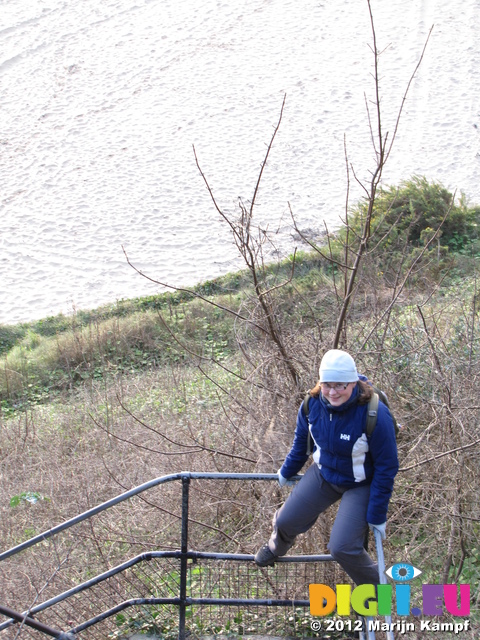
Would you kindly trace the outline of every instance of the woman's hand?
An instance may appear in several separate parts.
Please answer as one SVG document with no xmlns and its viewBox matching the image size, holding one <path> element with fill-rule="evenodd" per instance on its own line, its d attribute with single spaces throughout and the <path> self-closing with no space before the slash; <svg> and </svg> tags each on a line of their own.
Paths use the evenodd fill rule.
<svg viewBox="0 0 480 640">
<path fill-rule="evenodd" d="M 282 475 L 280 470 L 278 470 L 277 474 L 280 487 L 289 486 L 291 486 L 295 484 L 295 480 L 290 480 L 286 478 Z"/>
<path fill-rule="evenodd" d="M 386 522 L 385 522 L 381 524 L 376 524 L 368 523 L 369 527 L 372 532 L 375 532 L 375 530 L 379 531 L 379 532 L 383 541 L 384 540 L 386 539 Z"/>
</svg>

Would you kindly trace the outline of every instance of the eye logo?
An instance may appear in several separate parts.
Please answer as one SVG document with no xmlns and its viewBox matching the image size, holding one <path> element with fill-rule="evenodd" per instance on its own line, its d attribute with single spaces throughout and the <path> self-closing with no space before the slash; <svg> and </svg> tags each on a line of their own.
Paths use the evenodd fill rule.
<svg viewBox="0 0 480 640">
<path fill-rule="evenodd" d="M 418 576 L 423 572 L 411 565 L 404 563 L 398 563 L 393 565 L 387 570 L 385 571 L 386 575 L 392 579 L 397 582 L 408 582 Z"/>
</svg>

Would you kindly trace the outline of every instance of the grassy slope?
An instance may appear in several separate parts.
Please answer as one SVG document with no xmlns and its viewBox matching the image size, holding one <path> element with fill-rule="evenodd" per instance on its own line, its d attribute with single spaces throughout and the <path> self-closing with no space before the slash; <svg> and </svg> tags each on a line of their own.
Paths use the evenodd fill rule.
<svg viewBox="0 0 480 640">
<path fill-rule="evenodd" d="M 129 374 L 185 360 L 188 354 L 172 337 L 173 332 L 192 343 L 192 350 L 222 358 L 232 354 L 236 348 L 233 332 L 234 315 L 222 311 L 225 307 L 237 312 L 243 300 L 252 296 L 252 287 L 246 272 L 239 272 L 197 285 L 190 293 L 182 291 L 121 301 L 89 311 L 79 311 L 73 316 L 60 315 L 28 323 L 0 326 L 0 401 L 7 416 L 16 408 L 22 408 L 47 401 L 88 380 L 101 378 L 105 375 Z M 299 293 L 306 291 L 322 277 L 319 256 L 303 254 L 296 258 L 294 284 Z M 292 265 L 289 259 L 280 264 L 268 267 L 272 278 L 286 280 L 291 276 Z M 209 300 L 214 304 L 206 304 L 201 298 Z"/>
</svg>

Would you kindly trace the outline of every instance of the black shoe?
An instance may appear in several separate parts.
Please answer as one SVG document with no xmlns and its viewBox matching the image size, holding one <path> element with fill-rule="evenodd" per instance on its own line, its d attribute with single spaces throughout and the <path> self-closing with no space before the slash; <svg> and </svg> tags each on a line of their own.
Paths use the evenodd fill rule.
<svg viewBox="0 0 480 640">
<path fill-rule="evenodd" d="M 278 556 L 273 553 L 270 549 L 268 543 L 266 543 L 258 550 L 255 556 L 254 560 L 257 565 L 262 567 L 269 566 L 273 565 L 278 557 Z"/>
</svg>

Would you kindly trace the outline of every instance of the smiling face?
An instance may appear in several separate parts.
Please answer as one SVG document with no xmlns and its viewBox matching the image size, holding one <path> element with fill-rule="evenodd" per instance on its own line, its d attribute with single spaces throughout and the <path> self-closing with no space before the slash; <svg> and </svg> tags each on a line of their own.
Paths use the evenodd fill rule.
<svg viewBox="0 0 480 640">
<path fill-rule="evenodd" d="M 321 390 L 323 395 L 332 406 L 340 406 L 349 400 L 352 394 L 356 384 L 356 382 L 345 383 L 331 382 L 321 383 Z"/>
</svg>

